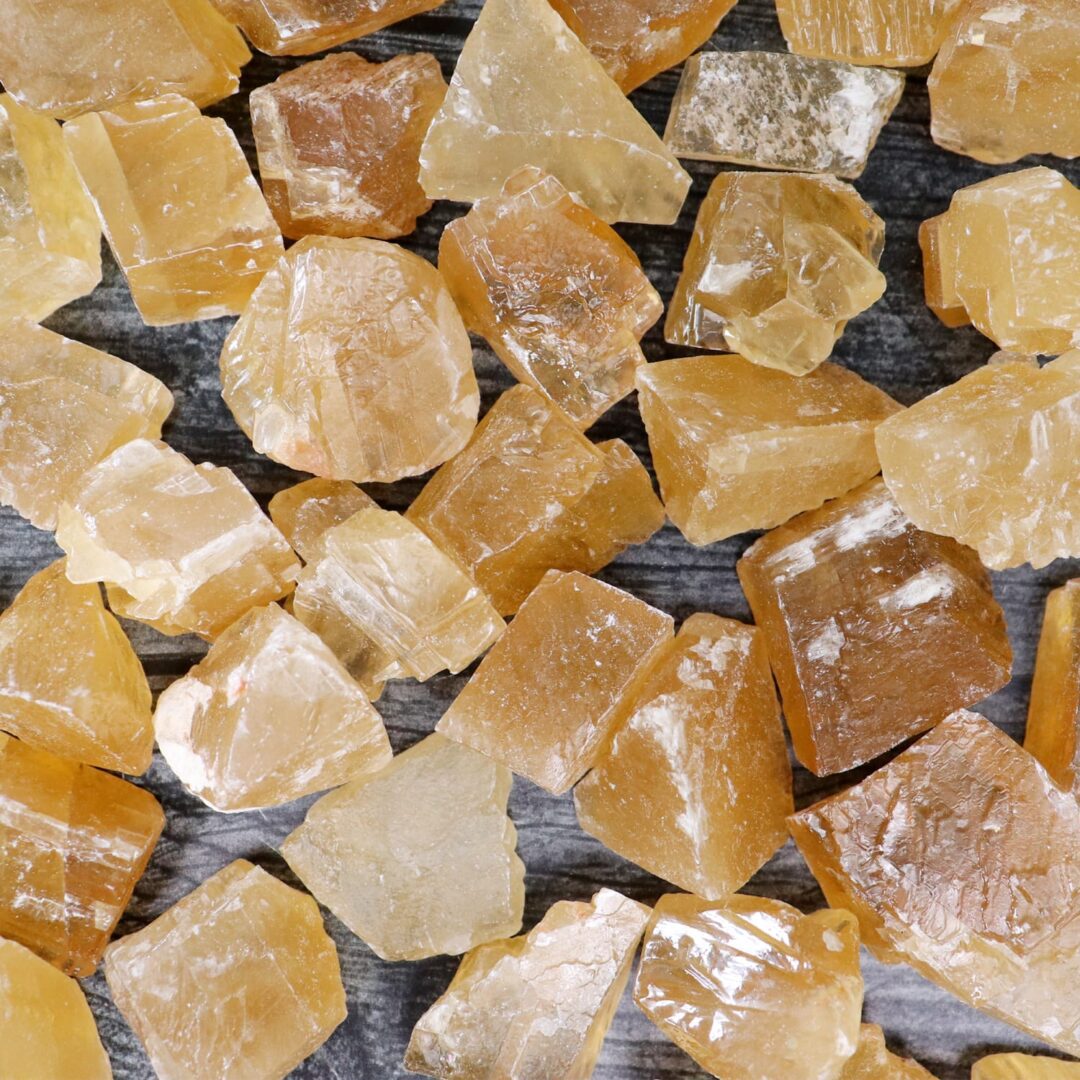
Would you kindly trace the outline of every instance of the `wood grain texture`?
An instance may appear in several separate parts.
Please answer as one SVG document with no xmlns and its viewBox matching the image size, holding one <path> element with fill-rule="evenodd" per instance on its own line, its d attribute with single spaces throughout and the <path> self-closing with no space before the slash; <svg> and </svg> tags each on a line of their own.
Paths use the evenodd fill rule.
<svg viewBox="0 0 1080 1080">
<path fill-rule="evenodd" d="M 994 346 L 971 329 L 947 330 L 925 309 L 916 232 L 920 220 L 944 210 L 953 190 L 1000 171 L 938 149 L 929 139 L 926 78 L 915 75 L 857 186 L 888 224 L 883 269 L 889 281 L 884 299 L 850 324 L 833 357 L 909 404 L 984 363 Z M 47 322 L 51 328 L 132 361 L 168 383 L 178 399 L 165 438 L 190 457 L 232 467 L 262 502 L 299 477 L 255 454 L 221 401 L 216 360 L 231 319 L 157 329 L 144 327 L 132 305 L 123 279 L 107 256 L 104 282 L 92 295 L 61 310 Z M 389 1080 L 408 1076 L 400 1062 L 413 1022 L 448 983 L 458 961 L 446 957 L 418 963 L 385 964 L 329 914 L 326 922 L 339 948 L 350 1007 L 348 1019 L 323 1048 L 293 1073 L 296 1077 Z M 310 800 L 267 813 L 216 815 L 182 790 L 158 755 L 143 783 L 163 802 L 169 823 L 120 929 L 121 934 L 137 930 L 235 857 L 249 858 L 285 880 L 297 884 L 274 849 L 301 819 Z M 559 898 L 584 898 L 605 884 L 648 903 L 667 890 L 663 883 L 617 857 L 577 829 L 571 796 L 556 798 L 518 778 L 511 801 L 527 875 L 526 926 L 530 926 Z M 866 957 L 866 1019 L 883 1025 L 892 1049 L 915 1056 L 943 1080 L 961 1080 L 975 1057 L 1002 1048 L 1035 1048 L 1036 1043 L 960 1004 L 905 967 L 887 968 Z M 749 618 L 732 567 L 752 537 L 740 537 L 701 549 L 690 547 L 670 525 L 644 546 L 626 553 L 600 575 L 681 619 L 698 610 Z M 1039 572 L 1026 568 L 993 575 L 996 592 L 1005 609 L 1015 652 L 1015 678 L 982 708 L 1015 738 L 1021 735 L 1043 602 L 1048 590 L 1080 572 L 1080 563 L 1060 561 Z M 684 1080 L 706 1075 L 640 1015 L 626 996 L 606 1042 L 595 1080 Z M 450 0 L 444 7 L 354 43 L 368 60 L 424 49 L 437 55 L 447 77 L 480 5 L 474 0 Z M 679 223 L 672 228 L 619 227 L 665 300 L 670 296 L 700 199 L 717 166 L 688 163 L 695 182 Z M 392 685 L 378 704 L 399 751 L 429 732 L 466 676 Z M 6 605 L 29 576 L 59 554 L 49 534 L 37 531 L 8 510 L 0 513 L 0 600 Z M 154 1075 L 141 1048 L 114 1007 L 101 974 L 84 982 L 118 1080 L 146 1080 Z M 784 49 L 771 0 L 740 0 L 707 47 L 721 49 Z M 206 648 L 194 638 L 166 638 L 138 624 L 126 624 L 157 691 L 186 670 Z M 748 889 L 811 909 L 824 903 L 810 874 L 790 843 L 752 881 Z M 246 93 L 302 61 L 258 56 L 244 70 L 242 92 L 211 110 L 231 124 L 254 163 Z M 591 433 L 597 440 L 619 435 L 648 461 L 642 424 L 632 398 L 604 416 Z M 661 132 L 679 72 L 666 72 L 632 95 L 633 102 Z M 441 202 L 404 245 L 434 261 L 441 228 L 464 208 Z M 476 341 L 476 363 L 486 407 L 512 380 L 487 348 Z M 797 802 L 803 806 L 853 780 L 851 775 L 820 780 L 796 769 Z M 368 489 L 387 508 L 404 510 L 420 487 L 420 480 Z M 676 355 L 655 328 L 645 343 L 651 360 Z M 1077 182 L 1079 167 L 1047 159 Z M 926 657 L 928 669 L 948 658 Z"/>
</svg>

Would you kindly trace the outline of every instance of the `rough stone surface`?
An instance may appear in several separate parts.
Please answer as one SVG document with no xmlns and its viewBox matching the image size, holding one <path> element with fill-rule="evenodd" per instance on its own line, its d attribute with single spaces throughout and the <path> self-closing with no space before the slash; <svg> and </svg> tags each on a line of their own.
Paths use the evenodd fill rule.
<svg viewBox="0 0 1080 1080">
<path fill-rule="evenodd" d="M 1076 1080 L 1080 1075 L 1080 1063 L 1063 1061 L 1055 1058 L 1017 1053 L 1004 1053 L 987 1056 L 975 1062 L 972 1067 L 971 1080 Z"/>
<path fill-rule="evenodd" d="M 378 509 L 374 500 L 352 482 L 315 477 L 277 492 L 269 501 L 268 514 L 297 554 L 306 562 L 312 561 L 320 551 L 320 539 L 327 530 L 342 523 L 362 509 Z"/>
<path fill-rule="evenodd" d="M 859 1041 L 854 1055 L 846 1061 L 839 1080 L 936 1080 L 931 1074 L 913 1059 L 901 1057 L 891 1053 L 887 1049 L 882 1028 L 874 1024 L 862 1024 L 860 1030 Z"/>
</svg>

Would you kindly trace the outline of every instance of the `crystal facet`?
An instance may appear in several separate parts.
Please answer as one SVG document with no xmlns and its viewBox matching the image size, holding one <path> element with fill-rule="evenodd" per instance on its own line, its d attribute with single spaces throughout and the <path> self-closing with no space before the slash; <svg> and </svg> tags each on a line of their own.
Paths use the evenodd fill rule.
<svg viewBox="0 0 1080 1080">
<path fill-rule="evenodd" d="M 857 1048 L 854 1055 L 845 1062 L 839 1080 L 936 1080 L 930 1073 L 914 1060 L 902 1058 L 889 1052 L 886 1046 L 883 1031 L 878 1025 L 862 1024 Z"/>
<path fill-rule="evenodd" d="M 1080 1080 L 1080 1063 L 1064 1061 L 1054 1058 L 1016 1053 L 1004 1053 L 987 1056 L 973 1063 L 970 1080 Z"/>
<path fill-rule="evenodd" d="M 312 561 L 320 551 L 320 540 L 327 530 L 342 523 L 359 511 L 365 509 L 378 509 L 377 505 L 365 492 L 350 481 L 328 479 L 316 477 L 277 492 L 270 500 L 268 507 L 269 516 L 298 555 L 306 562 Z"/>
</svg>

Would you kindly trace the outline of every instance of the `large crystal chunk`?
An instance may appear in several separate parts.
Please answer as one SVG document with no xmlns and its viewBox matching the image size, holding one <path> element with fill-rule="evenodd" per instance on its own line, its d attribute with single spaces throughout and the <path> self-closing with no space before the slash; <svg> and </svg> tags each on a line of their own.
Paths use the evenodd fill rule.
<svg viewBox="0 0 1080 1080">
<path fill-rule="evenodd" d="M 294 550 L 306 562 L 312 561 L 320 551 L 319 543 L 326 530 L 342 523 L 359 511 L 365 509 L 378 509 L 377 504 L 361 489 L 351 482 L 314 477 L 278 492 L 269 500 L 268 514 Z"/>
<path fill-rule="evenodd" d="M 986 1056 L 973 1063 L 970 1080 L 1080 1080 L 1080 1063 L 1064 1061 L 1054 1058 L 1016 1053 L 1003 1053 Z"/>
<path fill-rule="evenodd" d="M 899 1057 L 888 1051 L 882 1030 L 878 1025 L 862 1024 L 855 1053 L 845 1063 L 838 1080 L 936 1080 L 933 1076 L 916 1061 Z"/>
</svg>

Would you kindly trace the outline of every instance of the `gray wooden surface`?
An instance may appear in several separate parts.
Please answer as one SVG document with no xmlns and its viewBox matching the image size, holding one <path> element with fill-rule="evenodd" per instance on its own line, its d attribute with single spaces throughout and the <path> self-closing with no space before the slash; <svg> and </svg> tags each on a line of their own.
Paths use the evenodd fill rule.
<svg viewBox="0 0 1080 1080">
<path fill-rule="evenodd" d="M 857 187 L 888 223 L 884 263 L 889 292 L 873 309 L 853 321 L 836 349 L 835 358 L 909 404 L 983 363 L 994 347 L 972 329 L 946 330 L 924 306 L 916 232 L 919 221 L 946 208 L 951 192 L 996 171 L 936 148 L 929 139 L 925 78 L 915 75 Z M 144 327 L 110 258 L 106 257 L 105 281 L 92 295 L 63 309 L 47 322 L 51 328 L 130 360 L 167 382 L 177 399 L 165 438 L 186 455 L 233 468 L 263 503 L 276 491 L 300 478 L 255 454 L 220 400 L 216 360 L 231 319 L 158 329 Z M 329 914 L 326 922 L 340 950 L 350 1015 L 325 1046 L 294 1072 L 296 1077 L 389 1080 L 408 1075 L 399 1063 L 413 1022 L 446 985 L 456 966 L 455 958 L 385 964 Z M 218 815 L 184 792 L 158 756 L 143 783 L 162 801 L 169 819 L 164 835 L 118 931 L 123 934 L 140 928 L 232 859 L 243 856 L 296 884 L 274 848 L 303 817 L 306 802 L 265 813 Z M 577 829 L 570 795 L 556 799 L 518 778 L 511 801 L 527 875 L 526 926 L 532 925 L 557 898 L 584 898 L 604 884 L 649 903 L 666 889 L 663 883 L 614 855 Z M 883 1024 L 892 1048 L 916 1056 L 942 1080 L 965 1078 L 972 1059 L 999 1048 L 1035 1048 L 1035 1043 L 957 1002 L 906 968 L 885 968 L 867 957 L 865 1018 Z M 698 608 L 744 619 L 749 615 L 732 568 L 750 536 L 695 550 L 668 526 L 645 546 L 626 553 L 601 575 L 682 620 Z M 1012 684 L 985 703 L 984 712 L 1016 738 L 1021 736 L 1042 606 L 1047 590 L 1080 573 L 1078 563 L 1061 561 L 1039 572 L 1020 569 L 994 575 L 1015 650 L 1015 675 Z M 607 1038 L 595 1080 L 680 1080 L 705 1074 L 646 1021 L 626 997 Z M 399 52 L 427 50 L 436 53 L 447 76 L 479 6 L 476 0 L 451 0 L 443 8 L 356 42 L 355 49 L 369 59 L 385 59 Z M 690 163 L 694 185 L 679 223 L 673 228 L 621 227 L 665 301 L 670 295 L 697 207 L 716 166 Z M 446 677 L 392 685 L 379 704 L 397 751 L 429 732 L 466 677 Z M 36 531 L 10 511 L 0 511 L 0 600 L 6 605 L 29 575 L 59 554 L 49 534 Z M 153 1076 L 147 1058 L 115 1008 L 100 974 L 84 982 L 118 1079 L 137 1080 Z M 717 49 L 783 49 L 771 0 L 740 0 L 710 43 Z M 140 625 L 127 624 L 156 691 L 185 671 L 206 648 L 194 638 L 166 638 Z M 747 889 L 813 909 L 823 900 L 803 862 L 789 843 L 752 881 Z M 246 93 L 301 61 L 257 56 L 244 72 L 242 92 L 211 110 L 231 124 L 253 160 Z M 598 439 L 621 435 L 647 460 L 642 426 L 632 398 L 604 416 L 591 433 Z M 665 73 L 633 95 L 633 102 L 661 131 L 679 72 Z M 440 229 L 464 208 L 444 202 L 427 215 L 405 245 L 434 261 Z M 486 406 L 512 381 L 487 348 L 477 341 L 475 357 Z M 849 776 L 820 780 L 796 769 L 797 800 L 802 806 L 852 780 Z M 419 488 L 420 480 L 369 489 L 385 507 L 404 510 Z M 646 341 L 651 360 L 676 355 L 655 328 Z M 1080 166 L 1047 161 L 1080 181 Z M 949 657 L 926 657 L 927 665 L 948 665 Z"/>
</svg>

